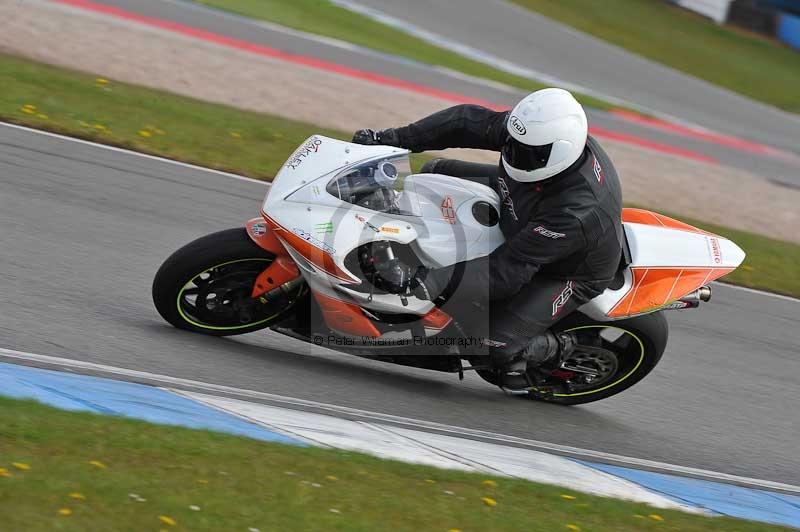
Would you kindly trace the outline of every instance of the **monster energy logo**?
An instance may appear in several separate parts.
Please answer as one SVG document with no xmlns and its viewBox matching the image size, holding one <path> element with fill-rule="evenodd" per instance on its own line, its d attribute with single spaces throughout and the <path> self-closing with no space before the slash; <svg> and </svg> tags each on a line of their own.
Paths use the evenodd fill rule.
<svg viewBox="0 0 800 532">
<path fill-rule="evenodd" d="M 331 222 L 325 222 L 327 223 L 323 223 L 315 224 L 315 230 L 317 234 L 332 233 L 333 231 L 333 223 Z"/>
</svg>

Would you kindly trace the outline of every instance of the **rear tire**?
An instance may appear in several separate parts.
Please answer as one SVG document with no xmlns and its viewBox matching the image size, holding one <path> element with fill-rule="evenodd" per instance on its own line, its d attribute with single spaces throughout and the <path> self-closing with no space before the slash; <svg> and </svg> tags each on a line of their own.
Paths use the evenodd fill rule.
<svg viewBox="0 0 800 532">
<path fill-rule="evenodd" d="M 251 298 L 250 294 L 257 275 L 271 264 L 275 256 L 255 244 L 249 237 L 245 228 L 236 228 L 222 231 L 202 237 L 177 250 L 162 264 L 155 276 L 152 287 L 152 296 L 156 309 L 165 320 L 177 328 L 215 336 L 244 334 L 265 328 L 285 317 L 290 307 L 274 308 Z"/>
<path fill-rule="evenodd" d="M 571 315 L 560 322 L 551 330 L 555 331 L 567 331 L 591 335 L 593 331 L 618 330 L 626 345 L 620 347 L 619 352 L 613 351 L 617 356 L 617 363 L 614 373 L 595 387 L 588 387 L 570 392 L 562 387 L 556 386 L 546 389 L 542 388 L 539 394 L 531 394 L 530 398 L 565 405 L 575 405 L 593 402 L 615 395 L 629 388 L 641 380 L 657 365 L 666 347 L 668 336 L 668 324 L 662 313 L 659 312 L 611 322 L 598 322 L 578 313 Z M 497 373 L 489 370 L 477 370 L 478 375 L 491 384 L 498 385 Z"/>
</svg>

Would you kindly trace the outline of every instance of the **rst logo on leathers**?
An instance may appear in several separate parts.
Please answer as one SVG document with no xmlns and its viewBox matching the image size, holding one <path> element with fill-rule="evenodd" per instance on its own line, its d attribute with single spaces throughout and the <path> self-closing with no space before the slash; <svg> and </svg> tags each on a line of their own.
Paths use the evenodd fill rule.
<svg viewBox="0 0 800 532">
<path fill-rule="evenodd" d="M 528 132 L 525 126 L 519 118 L 513 115 L 509 116 L 509 123 L 516 132 L 521 135 L 524 135 Z"/>
<path fill-rule="evenodd" d="M 533 231 L 542 235 L 548 238 L 555 239 L 565 238 L 566 234 L 549 230 L 540 225 L 534 228 Z"/>
<path fill-rule="evenodd" d="M 604 180 L 604 172 L 599 162 L 595 156 L 593 156 L 593 171 L 596 178 L 601 185 Z"/>
<path fill-rule="evenodd" d="M 285 166 L 294 170 L 301 165 L 303 161 L 313 154 L 318 152 L 319 148 L 322 143 L 321 139 L 313 137 L 306 143 L 296 150 L 285 164 Z"/>
<path fill-rule="evenodd" d="M 554 299 L 552 307 L 552 317 L 554 318 L 558 315 L 573 293 L 573 281 L 567 281 L 565 287 L 559 295 Z"/>
</svg>

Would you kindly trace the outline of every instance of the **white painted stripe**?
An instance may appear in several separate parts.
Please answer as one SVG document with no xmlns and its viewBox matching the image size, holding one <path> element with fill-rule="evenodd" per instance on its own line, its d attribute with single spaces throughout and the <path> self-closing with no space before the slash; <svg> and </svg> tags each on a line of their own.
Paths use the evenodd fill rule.
<svg viewBox="0 0 800 532">
<path fill-rule="evenodd" d="M 21 360 L 52 367 L 77 369 L 154 383 L 168 387 L 190 388 L 203 392 L 236 396 L 241 399 L 255 399 L 288 406 L 318 410 L 328 413 L 358 418 L 374 422 L 378 421 L 392 424 L 450 434 L 473 439 L 505 443 L 577 458 L 633 467 L 752 487 L 761 488 L 800 495 L 800 487 L 776 482 L 733 475 L 701 469 L 573 447 L 478 430 L 459 427 L 433 422 L 346 407 L 342 406 L 221 385 L 76 360 L 0 348 L 0 358 Z"/>
<path fill-rule="evenodd" d="M 166 158 L 99 143 L 46 131 L 0 121 L 0 126 L 58 139 L 64 141 L 72 142 L 93 147 L 99 149 L 115 152 L 161 162 L 195 170 L 212 173 L 226 177 L 235 179 L 265 185 L 269 184 L 264 181 L 240 175 L 195 165 Z"/>
<path fill-rule="evenodd" d="M 389 426 L 375 423 L 354 421 L 321 414 L 288 409 L 194 392 L 171 390 L 185 397 L 255 422 L 277 432 L 295 436 L 330 447 L 366 453 L 383 458 L 453 469 L 483 472 L 495 475 L 517 477 L 602 496 L 612 497 L 650 504 L 656 507 L 695 512 L 703 512 L 695 507 L 677 502 L 646 489 L 634 483 L 578 463 L 569 459 L 537 451 Z"/>
</svg>

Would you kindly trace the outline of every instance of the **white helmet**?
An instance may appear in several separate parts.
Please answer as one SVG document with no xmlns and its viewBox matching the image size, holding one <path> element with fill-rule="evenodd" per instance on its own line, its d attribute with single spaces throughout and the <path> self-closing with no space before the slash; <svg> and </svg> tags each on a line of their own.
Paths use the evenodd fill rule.
<svg viewBox="0 0 800 532">
<path fill-rule="evenodd" d="M 587 118 L 581 105 L 568 91 L 557 88 L 548 88 L 534 92 L 519 102 L 509 114 L 507 125 L 509 137 L 502 150 L 502 163 L 509 176 L 518 182 L 533 182 L 547 179 L 567 168 L 579 159 L 585 147 L 588 133 Z"/>
</svg>

